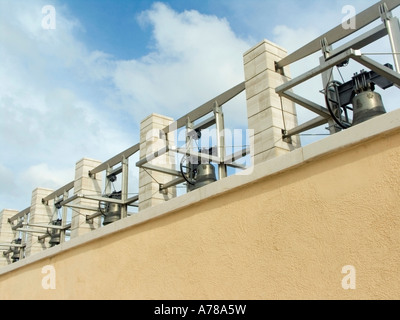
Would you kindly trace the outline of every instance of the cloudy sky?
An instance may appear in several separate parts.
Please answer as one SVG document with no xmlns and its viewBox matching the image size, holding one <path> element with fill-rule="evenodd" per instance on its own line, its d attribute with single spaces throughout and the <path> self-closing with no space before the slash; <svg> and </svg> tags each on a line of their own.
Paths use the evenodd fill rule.
<svg viewBox="0 0 400 320">
<path fill-rule="evenodd" d="M 73 180 L 75 163 L 83 157 L 104 161 L 139 142 L 139 125 L 141 120 L 153 112 L 177 118 L 244 80 L 243 67 L 243 53 L 262 40 L 267 39 L 284 47 L 291 52 L 328 30 L 340 24 L 344 16 L 342 10 L 345 5 L 351 5 L 359 12 L 374 4 L 376 0 L 280 0 L 176 0 L 155 2 L 147 0 L 0 0 L 0 151 L 0 207 L 21 210 L 29 206 L 32 190 L 37 187 L 56 189 Z M 243 94 L 232 108 L 235 112 L 225 115 L 231 126 L 245 126 L 245 102 Z M 41 10 L 47 5 L 53 6 L 56 11 L 55 29 L 42 28 L 47 12 Z M 388 40 L 384 39 L 374 49 L 383 52 L 390 52 Z M 301 72 L 307 64 L 303 63 L 292 68 L 292 75 Z M 299 110 L 300 122 L 307 120 L 313 115 Z M 349 74 L 359 71 L 352 69 Z"/>
</svg>

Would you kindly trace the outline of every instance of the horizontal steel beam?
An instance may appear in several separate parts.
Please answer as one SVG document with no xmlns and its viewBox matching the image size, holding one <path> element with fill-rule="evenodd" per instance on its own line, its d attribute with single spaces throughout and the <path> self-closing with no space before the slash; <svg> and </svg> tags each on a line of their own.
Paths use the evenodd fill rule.
<svg viewBox="0 0 400 320">
<path fill-rule="evenodd" d="M 317 38 L 307 44 L 276 63 L 277 69 L 280 69 L 288 65 L 304 58 L 321 50 L 321 40 L 325 38 L 330 46 L 331 45 L 339 41 L 363 28 L 381 17 L 379 7 L 384 3 L 386 3 L 389 10 L 390 11 L 394 9 L 400 5 L 400 0 L 384 0 L 378 2 L 362 12 L 355 16 L 356 27 L 355 29 L 349 28 L 347 29 L 343 28 L 342 24 L 338 26 Z"/>
<path fill-rule="evenodd" d="M 113 198 L 103 197 L 98 196 L 82 195 L 78 195 L 79 199 L 80 198 L 97 201 L 101 202 L 114 203 L 123 205 L 124 204 L 122 200 Z"/>
<path fill-rule="evenodd" d="M 46 231 L 38 230 L 28 229 L 20 228 L 16 230 L 18 231 L 28 233 L 37 233 L 44 234 L 48 233 Z"/>
<path fill-rule="evenodd" d="M 19 228 L 23 227 L 24 223 L 24 221 L 21 221 L 15 225 L 12 226 L 12 230 L 15 230 Z"/>
<path fill-rule="evenodd" d="M 328 109 L 321 106 L 311 101 L 292 92 L 285 91 L 280 95 L 298 104 L 315 113 L 325 118 L 331 118 L 331 116 Z"/>
<path fill-rule="evenodd" d="M 3 256 L 6 256 L 14 252 L 12 251 L 14 250 L 10 249 L 8 250 L 3 252 Z"/>
<path fill-rule="evenodd" d="M 286 131 L 283 135 L 283 138 L 288 138 L 290 137 L 301 133 L 312 129 L 320 126 L 324 124 L 328 123 L 329 119 L 320 116 L 318 117 L 313 119 L 290 130 Z"/>
<path fill-rule="evenodd" d="M 252 148 L 248 147 L 229 155 L 225 156 L 223 163 L 229 165 L 233 164 L 234 162 L 246 156 L 251 154 L 251 149 Z M 237 165 L 236 163 L 235 166 Z"/>
<path fill-rule="evenodd" d="M 69 183 L 55 191 L 50 194 L 42 199 L 42 203 L 45 203 L 58 197 L 64 195 L 64 193 L 69 191 L 74 188 L 74 181 L 73 181 Z"/>
<path fill-rule="evenodd" d="M 80 205 L 66 204 L 66 206 L 72 209 L 76 209 L 92 211 L 98 211 L 99 209 L 98 207 L 84 206 Z"/>
<path fill-rule="evenodd" d="M 33 227 L 43 228 L 50 229 L 62 230 L 66 230 L 71 228 L 71 224 L 68 224 L 64 226 L 51 225 L 33 224 L 24 224 L 24 226 Z"/>
<path fill-rule="evenodd" d="M 245 170 L 248 167 L 242 164 L 240 164 L 236 162 L 231 162 L 233 163 L 227 163 L 226 165 L 233 168 Z"/>
<path fill-rule="evenodd" d="M 13 223 L 12 222 L 29 214 L 30 213 L 30 209 L 32 208 L 29 207 L 21 211 L 12 217 L 11 216 L 8 220 L 9 223 Z"/>
<path fill-rule="evenodd" d="M 160 191 L 165 190 L 169 188 L 180 184 L 185 182 L 186 180 L 182 177 L 178 178 L 177 178 L 167 183 L 163 184 L 160 185 Z"/>
<path fill-rule="evenodd" d="M 127 199 L 125 203 L 125 204 L 134 206 L 132 204 L 132 203 L 137 202 L 139 199 L 139 195 L 135 195 L 137 196 L 134 196 L 130 198 Z"/>
<path fill-rule="evenodd" d="M 110 178 L 111 177 L 119 174 L 122 173 L 123 169 L 121 165 L 120 167 L 117 168 L 112 170 L 108 173 L 107 178 Z"/>
<path fill-rule="evenodd" d="M 205 129 L 215 124 L 216 122 L 215 116 L 213 116 L 193 126 L 193 130 L 200 130 L 200 131 Z"/>
<path fill-rule="evenodd" d="M 147 163 L 157 158 L 158 157 L 163 155 L 171 150 L 172 149 L 168 146 L 165 147 L 151 154 L 147 155 L 147 156 L 136 163 L 136 166 L 140 168 Z"/>
<path fill-rule="evenodd" d="M 89 176 L 92 176 L 98 173 L 106 170 L 122 162 L 124 158 L 127 159 L 133 155 L 140 150 L 140 144 L 136 144 L 108 160 L 92 170 L 89 171 Z"/>
<path fill-rule="evenodd" d="M 91 215 L 86 215 L 86 222 L 87 222 L 96 218 L 103 215 L 103 213 L 99 211 Z"/>
<path fill-rule="evenodd" d="M 217 164 L 221 164 L 223 163 L 220 158 L 212 155 L 204 154 L 206 153 L 201 153 L 194 151 L 189 151 L 185 148 L 178 148 L 173 150 L 171 150 L 181 154 L 186 155 L 203 160 L 211 161 Z"/>
<path fill-rule="evenodd" d="M 0 244 L 0 247 L 11 247 L 22 248 L 26 247 L 26 244 L 14 244 L 8 243 L 10 244 L 3 243 L 5 244 Z"/>
<path fill-rule="evenodd" d="M 181 172 L 180 172 L 176 170 L 160 167 L 154 165 L 148 164 L 144 164 L 142 167 L 142 168 L 158 172 L 163 173 L 174 176 L 181 176 Z"/>
<path fill-rule="evenodd" d="M 64 200 L 59 204 L 62 206 L 64 206 L 69 203 L 79 198 L 80 197 L 76 194 Z"/>
<path fill-rule="evenodd" d="M 46 235 L 39 236 L 38 239 L 40 241 L 45 240 L 43 239 L 47 239 L 45 238 L 52 236 L 49 234 L 44 234 Z"/>
<path fill-rule="evenodd" d="M 382 38 L 388 34 L 387 29 L 384 24 L 378 26 L 358 37 L 339 47 L 333 50 L 329 51 L 328 55 L 328 59 L 333 57 L 346 51 L 350 49 L 358 50 Z"/>
<path fill-rule="evenodd" d="M 183 116 L 170 125 L 166 127 L 162 130 L 166 134 L 170 132 L 186 126 L 188 118 L 192 123 L 208 114 L 214 110 L 215 103 L 216 101 L 220 107 L 238 95 L 245 90 L 245 82 L 243 82 L 218 96 Z"/>
<path fill-rule="evenodd" d="M 291 89 L 299 84 L 304 82 L 341 63 L 357 55 L 361 55 L 360 52 L 352 49 L 350 49 L 344 52 L 333 58 L 326 61 L 315 68 L 291 80 L 276 88 L 276 93 L 280 94 Z"/>
<path fill-rule="evenodd" d="M 370 58 L 360 54 L 356 54 L 358 55 L 353 56 L 353 59 L 363 65 L 369 68 L 380 75 L 384 77 L 398 86 L 400 86 L 400 74 L 393 70 L 381 64 Z"/>
</svg>

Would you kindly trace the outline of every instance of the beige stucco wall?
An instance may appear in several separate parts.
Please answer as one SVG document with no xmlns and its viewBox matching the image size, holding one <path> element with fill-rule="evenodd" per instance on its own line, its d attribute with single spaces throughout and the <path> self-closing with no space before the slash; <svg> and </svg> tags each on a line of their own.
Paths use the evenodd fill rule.
<svg viewBox="0 0 400 320">
<path fill-rule="evenodd" d="M 75 239 L 47 251 L 47 255 L 28 258 L 0 272 L 0 299 L 400 299 L 400 112 L 380 117 L 314 144 L 256 167 L 243 176 L 228 178 L 157 207 L 143 211 L 140 215 L 128 218 L 83 236 L 80 243 Z M 351 265 L 356 268 L 356 290 L 342 289 L 342 266 Z M 42 289 L 42 267 L 52 264 L 56 271 L 56 290 Z M 385 128 L 381 134 L 379 127 Z"/>
</svg>

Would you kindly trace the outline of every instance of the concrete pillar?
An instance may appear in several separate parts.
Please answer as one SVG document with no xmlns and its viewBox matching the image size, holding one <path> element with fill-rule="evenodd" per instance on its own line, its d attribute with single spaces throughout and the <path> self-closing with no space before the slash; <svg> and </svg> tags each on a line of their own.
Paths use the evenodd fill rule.
<svg viewBox="0 0 400 320">
<path fill-rule="evenodd" d="M 274 92 L 276 88 L 289 80 L 289 69 L 285 68 L 285 76 L 275 71 L 275 62 L 280 60 L 286 56 L 287 52 L 279 46 L 265 40 L 243 54 L 246 85 L 246 91 L 248 122 L 248 126 L 250 130 L 254 130 L 254 149 L 253 164 L 257 164 L 286 153 L 296 148 L 300 147 L 300 141 L 298 137 L 293 137 L 289 143 L 282 140 L 282 129 L 288 130 L 297 126 L 297 116 L 295 104 L 288 99 L 282 98 L 282 104 L 279 95 Z"/>
<path fill-rule="evenodd" d="M 5 209 L 0 212 L 0 243 L 2 244 L 6 244 L 10 243 L 15 239 L 17 238 L 17 232 L 16 232 L 11 229 L 11 225 L 12 224 L 8 223 L 8 219 L 12 217 L 18 213 L 18 210 L 13 210 Z M 0 267 L 5 266 L 11 263 L 10 255 L 8 256 L 3 256 L 3 252 L 8 250 L 10 248 L 4 247 L 0 247 Z"/>
<path fill-rule="evenodd" d="M 74 194 L 78 194 L 90 196 L 102 196 L 102 175 L 97 173 L 94 177 L 89 177 L 89 171 L 92 170 L 101 164 L 101 161 L 84 158 L 76 163 L 74 186 Z M 100 227 L 101 221 L 101 217 L 96 218 L 89 222 L 86 222 L 86 215 L 90 215 L 94 213 L 93 211 L 82 209 L 74 209 L 72 214 L 71 229 L 71 239 L 91 231 Z M 80 198 L 73 202 L 78 206 L 93 207 L 98 207 L 99 203 L 96 201 Z"/>
<path fill-rule="evenodd" d="M 139 174 L 139 211 L 140 211 L 164 202 L 176 197 L 176 187 L 172 187 L 161 192 L 159 191 L 160 183 L 163 184 L 171 181 L 176 177 L 163 173 L 157 172 L 153 170 L 145 170 L 141 168 Z M 165 135 L 160 134 L 160 130 L 171 124 L 174 120 L 171 118 L 156 114 L 152 114 L 141 122 L 140 141 L 140 160 L 144 159 L 155 152 L 165 147 L 168 143 L 173 146 L 174 142 L 174 133 L 170 133 L 165 136 Z M 149 162 L 149 164 L 164 168 L 176 170 L 175 159 L 175 155 L 172 153 L 167 153 Z"/>
<path fill-rule="evenodd" d="M 31 203 L 29 220 L 29 224 L 35 224 L 48 225 L 51 221 L 53 217 L 54 211 L 54 206 L 50 202 L 46 205 L 42 203 L 42 199 L 47 196 L 53 192 L 53 190 L 42 188 L 38 188 L 33 190 Z M 38 237 L 44 234 L 34 233 L 27 233 L 26 252 L 26 257 L 33 255 L 46 249 L 50 247 L 48 238 L 45 239 L 45 241 L 39 242 Z M 39 230 L 44 232 L 48 231 L 45 228 L 29 227 L 35 230 Z"/>
</svg>

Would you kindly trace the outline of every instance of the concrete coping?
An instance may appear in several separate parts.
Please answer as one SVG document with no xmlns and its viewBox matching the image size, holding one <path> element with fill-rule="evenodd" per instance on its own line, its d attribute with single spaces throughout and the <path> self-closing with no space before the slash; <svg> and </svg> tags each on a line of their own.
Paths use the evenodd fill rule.
<svg viewBox="0 0 400 320">
<path fill-rule="evenodd" d="M 175 212 L 184 208 L 222 194 L 266 178 L 314 161 L 338 153 L 376 138 L 388 136 L 400 130 L 400 108 L 360 124 L 316 142 L 250 168 L 242 172 L 219 181 L 151 208 L 146 209 L 138 213 L 63 243 L 4 267 L 0 268 L 0 276 L 25 266 L 62 253 L 82 245 L 147 222 Z"/>
</svg>

